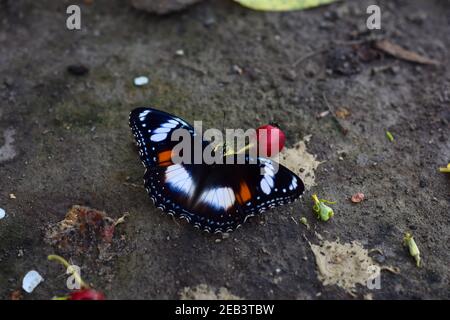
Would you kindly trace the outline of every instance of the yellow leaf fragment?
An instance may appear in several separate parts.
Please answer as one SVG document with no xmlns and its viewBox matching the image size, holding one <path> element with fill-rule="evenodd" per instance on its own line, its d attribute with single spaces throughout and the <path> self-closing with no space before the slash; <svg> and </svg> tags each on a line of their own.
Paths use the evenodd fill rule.
<svg viewBox="0 0 450 320">
<path fill-rule="evenodd" d="M 242 5 L 251 9 L 265 11 L 286 11 L 299 10 L 316 7 L 322 5 L 331 3 L 336 0 L 234 0 Z"/>
<path fill-rule="evenodd" d="M 412 235 L 413 234 L 411 234 L 407 232 L 404 237 L 404 244 L 408 247 L 410 255 L 415 259 L 417 267 L 420 267 L 420 261 L 421 261 L 419 248 L 418 247 Z"/>
</svg>

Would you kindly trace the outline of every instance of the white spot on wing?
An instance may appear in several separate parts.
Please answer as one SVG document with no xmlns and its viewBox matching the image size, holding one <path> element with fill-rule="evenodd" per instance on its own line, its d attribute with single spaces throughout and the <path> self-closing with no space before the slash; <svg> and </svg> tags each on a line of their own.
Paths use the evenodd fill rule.
<svg viewBox="0 0 450 320">
<path fill-rule="evenodd" d="M 268 183 L 267 183 L 266 179 L 263 178 L 260 183 L 260 186 L 263 192 L 268 195 L 269 194 L 271 193 L 271 189 Z"/>
<path fill-rule="evenodd" d="M 177 122 L 174 123 L 170 122 L 170 119 L 169 122 L 162 124 L 161 127 L 168 128 L 175 128 L 177 126 Z"/>
<path fill-rule="evenodd" d="M 234 193 L 231 188 L 226 187 L 217 188 L 209 189 L 203 192 L 200 198 L 200 202 L 206 203 L 218 209 L 222 209 L 226 210 L 232 206 L 235 202 L 235 198 Z"/>
<path fill-rule="evenodd" d="M 167 138 L 167 134 L 165 133 L 155 133 L 157 134 L 152 134 L 151 137 L 151 141 L 158 142 L 163 140 Z"/>
<path fill-rule="evenodd" d="M 183 166 L 179 164 L 174 165 L 170 166 L 166 169 L 165 176 L 166 181 L 172 189 L 177 190 L 182 192 L 188 196 L 192 196 L 194 191 L 195 187 L 193 180 L 189 173 Z"/>
<path fill-rule="evenodd" d="M 160 127 L 158 128 L 153 131 L 155 133 L 153 134 L 162 133 L 167 133 L 171 131 L 171 128 Z"/>
<path fill-rule="evenodd" d="M 150 113 L 150 110 L 144 110 L 146 111 L 142 111 L 139 115 L 139 119 L 142 121 L 144 121 L 148 113 Z"/>
</svg>

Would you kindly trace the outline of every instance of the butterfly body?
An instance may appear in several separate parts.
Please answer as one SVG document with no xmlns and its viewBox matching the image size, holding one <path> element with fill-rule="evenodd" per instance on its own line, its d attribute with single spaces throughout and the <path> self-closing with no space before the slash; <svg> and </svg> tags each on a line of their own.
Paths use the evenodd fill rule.
<svg viewBox="0 0 450 320">
<path fill-rule="evenodd" d="M 245 154 L 244 163 L 236 163 L 237 155 L 229 155 L 220 163 L 209 164 L 202 162 L 189 161 L 178 163 L 173 162 L 173 150 L 178 141 L 171 141 L 171 134 L 177 129 L 186 129 L 193 138 L 196 134 L 193 128 L 183 120 L 167 113 L 151 108 L 139 108 L 132 111 L 130 115 L 130 126 L 137 142 L 142 163 L 146 169 L 144 176 L 144 184 L 149 195 L 157 207 L 174 216 L 183 218 L 198 228 L 211 232 L 228 232 L 234 230 L 252 216 L 274 207 L 294 201 L 301 196 L 304 190 L 304 185 L 300 178 L 286 168 L 275 163 L 270 159 L 259 157 L 255 159 Z M 203 141 L 201 151 L 209 144 Z M 190 160 L 194 159 L 193 153 Z"/>
</svg>

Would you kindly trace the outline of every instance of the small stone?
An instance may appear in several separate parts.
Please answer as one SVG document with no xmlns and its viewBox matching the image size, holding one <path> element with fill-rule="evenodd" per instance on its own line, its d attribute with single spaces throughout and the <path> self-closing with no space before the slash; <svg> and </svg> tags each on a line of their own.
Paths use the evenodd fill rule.
<svg viewBox="0 0 450 320">
<path fill-rule="evenodd" d="M 43 277 L 36 271 L 32 270 L 27 273 L 23 279 L 22 284 L 22 288 L 28 293 L 32 293 L 35 288 L 43 281 L 44 281 Z"/>
<path fill-rule="evenodd" d="M 82 76 L 87 74 L 89 72 L 89 68 L 83 65 L 79 64 L 77 65 L 69 65 L 67 68 L 67 70 L 70 74 L 78 76 Z"/>
<path fill-rule="evenodd" d="M 383 254 L 378 254 L 374 256 L 374 260 L 378 263 L 381 264 L 385 262 L 386 258 Z"/>
<path fill-rule="evenodd" d="M 237 65 L 233 65 L 232 70 L 233 68 L 233 72 L 235 72 L 237 74 L 242 75 L 243 73 L 243 69 L 239 66 Z"/>
<path fill-rule="evenodd" d="M 297 76 L 298 75 L 294 72 L 296 71 L 290 70 L 286 70 L 282 75 L 283 78 L 289 81 L 295 81 L 295 80 Z"/>
<path fill-rule="evenodd" d="M 328 110 L 324 110 L 326 111 L 323 111 L 317 114 L 316 117 L 318 119 L 323 118 L 329 114 L 330 114 L 330 111 Z"/>
<path fill-rule="evenodd" d="M 421 179 L 419 182 L 420 189 L 421 188 L 425 188 L 427 185 L 426 181 Z"/>
<path fill-rule="evenodd" d="M 143 86 L 147 84 L 148 84 L 149 80 L 148 77 L 144 76 L 139 76 L 134 79 L 134 85 L 137 86 Z"/>
<path fill-rule="evenodd" d="M 12 193 L 9 195 L 10 199 L 16 199 L 16 198 L 15 194 Z"/>
<path fill-rule="evenodd" d="M 180 49 L 176 51 L 175 54 L 175 55 L 180 56 L 184 56 L 185 55 L 184 50 Z"/>
<path fill-rule="evenodd" d="M 209 27 L 215 24 L 216 22 L 216 18 L 212 15 L 206 15 L 208 16 L 204 19 L 203 24 L 205 27 Z"/>
</svg>

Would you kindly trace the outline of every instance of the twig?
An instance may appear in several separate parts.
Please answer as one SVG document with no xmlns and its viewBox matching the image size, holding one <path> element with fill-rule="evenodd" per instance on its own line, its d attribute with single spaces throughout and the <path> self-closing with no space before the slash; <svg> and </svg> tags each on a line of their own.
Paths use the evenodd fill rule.
<svg viewBox="0 0 450 320">
<path fill-rule="evenodd" d="M 336 116 L 333 108 L 326 98 L 326 94 L 324 93 L 323 92 L 323 97 L 324 101 L 327 106 L 334 120 L 337 124 L 338 126 L 341 130 L 344 135 L 345 135 L 348 133 L 348 129 L 342 125 L 338 118 Z"/>
<path fill-rule="evenodd" d="M 139 185 L 132 183 L 127 182 L 123 182 L 124 185 L 129 186 L 136 188 L 140 188 L 145 189 L 145 187 L 141 185 Z"/>
<path fill-rule="evenodd" d="M 316 55 L 319 54 L 323 53 L 329 50 L 331 48 L 324 48 L 317 50 L 310 53 L 298 59 L 294 62 L 292 66 L 295 67 L 299 64 L 311 57 Z"/>
<path fill-rule="evenodd" d="M 356 40 L 342 41 L 336 40 L 338 41 L 332 41 L 330 45 L 323 46 L 320 48 L 305 55 L 305 56 L 301 57 L 295 61 L 291 66 L 295 67 L 309 58 L 319 54 L 325 53 L 335 46 L 339 46 L 354 45 L 362 44 L 374 41 L 374 39 L 364 39 L 362 40 Z"/>
</svg>

